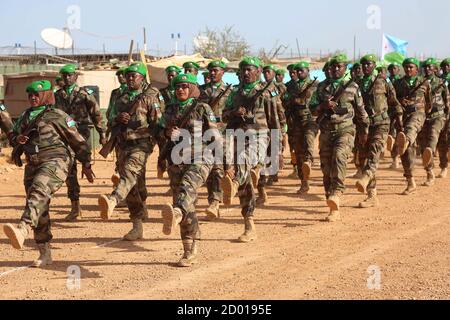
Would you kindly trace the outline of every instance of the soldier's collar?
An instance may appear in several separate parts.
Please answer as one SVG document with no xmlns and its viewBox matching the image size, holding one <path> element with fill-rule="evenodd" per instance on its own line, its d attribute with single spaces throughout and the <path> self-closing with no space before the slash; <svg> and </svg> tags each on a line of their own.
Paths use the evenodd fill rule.
<svg viewBox="0 0 450 320">
<path fill-rule="evenodd" d="M 184 107 L 189 104 L 193 102 L 194 100 L 194 98 L 190 98 L 184 101 L 178 101 L 178 103 L 180 107 Z"/>
<path fill-rule="evenodd" d="M 77 86 L 76 82 L 74 85 L 73 83 L 73 85 L 69 87 L 65 87 L 64 90 L 66 93 L 70 95 L 74 91 Z"/>
<path fill-rule="evenodd" d="M 221 82 L 215 83 L 211 82 L 211 86 L 215 88 L 216 89 L 220 87 L 221 85 L 222 87 L 223 81 L 219 81 Z"/>
</svg>

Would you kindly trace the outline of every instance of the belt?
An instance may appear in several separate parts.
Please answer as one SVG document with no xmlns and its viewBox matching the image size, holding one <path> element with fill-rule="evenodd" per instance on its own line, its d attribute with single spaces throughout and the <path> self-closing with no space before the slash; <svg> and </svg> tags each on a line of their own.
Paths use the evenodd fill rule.
<svg viewBox="0 0 450 320">
<path fill-rule="evenodd" d="M 445 115 L 445 114 L 444 110 L 438 110 L 440 111 L 435 111 L 428 114 L 426 118 L 426 120 L 433 120 L 433 119 L 441 117 Z"/>
<path fill-rule="evenodd" d="M 328 123 L 322 126 L 325 129 L 331 131 L 339 131 L 353 126 L 354 124 L 352 119 L 350 119 L 343 122 L 334 124 L 332 123 Z"/>
<path fill-rule="evenodd" d="M 371 124 L 373 124 L 384 121 L 385 120 L 390 119 L 389 115 L 387 111 L 385 111 L 379 115 L 371 116 L 370 119 Z"/>
</svg>

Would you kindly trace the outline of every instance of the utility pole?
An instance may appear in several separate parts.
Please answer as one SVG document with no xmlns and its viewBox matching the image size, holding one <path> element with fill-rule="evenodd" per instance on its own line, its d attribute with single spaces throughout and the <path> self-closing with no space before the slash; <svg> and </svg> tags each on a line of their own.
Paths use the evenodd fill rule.
<svg viewBox="0 0 450 320">
<path fill-rule="evenodd" d="M 356 35 L 354 35 L 354 43 L 353 50 L 354 48 L 353 53 L 353 61 L 356 61 Z"/>
<path fill-rule="evenodd" d="M 300 48 L 298 38 L 296 38 L 296 42 L 298 55 L 299 59 L 301 57 Z"/>
<path fill-rule="evenodd" d="M 147 50 L 147 40 L 146 29 L 144 26 L 143 30 L 144 44 L 144 51 L 146 54 Z"/>
</svg>

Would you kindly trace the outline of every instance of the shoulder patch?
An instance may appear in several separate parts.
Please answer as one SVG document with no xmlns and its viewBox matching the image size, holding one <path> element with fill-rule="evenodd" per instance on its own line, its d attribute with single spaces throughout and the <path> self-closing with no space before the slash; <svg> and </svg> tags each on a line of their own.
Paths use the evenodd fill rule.
<svg viewBox="0 0 450 320">
<path fill-rule="evenodd" d="M 273 90 L 272 92 L 271 90 L 271 96 L 274 97 L 279 95 L 277 94 L 279 94 L 277 90 Z"/>
<path fill-rule="evenodd" d="M 94 92 L 92 89 L 86 88 L 86 92 L 90 95 L 92 95 Z"/>
<path fill-rule="evenodd" d="M 210 121 L 214 122 L 215 123 L 217 119 L 213 112 L 208 112 L 209 117 Z"/>
<path fill-rule="evenodd" d="M 75 127 L 76 126 L 76 122 L 74 121 L 72 117 L 70 117 L 70 116 L 66 118 L 66 123 L 69 128 L 71 127 Z"/>
<path fill-rule="evenodd" d="M 164 96 L 163 98 L 162 94 L 159 95 L 159 100 L 162 101 L 164 101 Z"/>
<path fill-rule="evenodd" d="M 161 108 L 159 103 L 155 103 L 157 102 L 153 103 L 153 107 L 156 109 L 160 109 Z"/>
<path fill-rule="evenodd" d="M 6 107 L 2 104 L 0 104 L 0 111 L 5 111 L 6 109 Z"/>
</svg>

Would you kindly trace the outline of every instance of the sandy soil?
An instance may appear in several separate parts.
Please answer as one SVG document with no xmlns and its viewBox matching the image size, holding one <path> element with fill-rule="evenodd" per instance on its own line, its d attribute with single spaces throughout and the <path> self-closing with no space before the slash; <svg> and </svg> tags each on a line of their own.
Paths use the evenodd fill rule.
<svg viewBox="0 0 450 320">
<path fill-rule="evenodd" d="M 178 233 L 169 237 L 163 236 L 160 215 L 161 204 L 171 201 L 165 194 L 168 189 L 168 179 L 156 180 L 155 154 L 148 165 L 147 182 L 150 196 L 147 202 L 151 218 L 145 225 L 145 240 L 133 243 L 121 241 L 121 237 L 130 229 L 127 211 L 120 208 L 113 220 L 106 222 L 100 220 L 97 208 L 97 196 L 111 191 L 112 161 L 97 160 L 94 167 L 98 179 L 93 186 L 82 180 L 83 220 L 73 223 L 64 222 L 63 218 L 70 211 L 70 203 L 66 196 L 66 187 L 62 188 L 52 202 L 51 213 L 54 237 L 52 244 L 54 265 L 42 270 L 26 268 L 37 256 L 33 240 L 27 240 L 25 249 L 21 251 L 13 250 L 4 234 L 0 231 L 0 299 L 342 299 L 450 299 L 450 179 L 437 179 L 434 187 L 420 187 L 417 193 L 408 197 L 400 196 L 405 184 L 401 170 L 388 170 L 388 159 L 383 160 L 379 174 L 380 207 L 373 209 L 358 209 L 355 205 L 365 197 L 357 193 L 353 179 L 347 179 L 347 189 L 341 210 L 343 221 L 335 223 L 324 222 L 327 212 L 318 164 L 314 166 L 311 193 L 302 199 L 296 195 L 298 181 L 286 177 L 291 171 L 290 165 L 281 174 L 280 182 L 269 190 L 270 202 L 268 206 L 255 212 L 259 240 L 250 244 L 241 244 L 234 241 L 244 230 L 237 199 L 234 207 L 222 211 L 222 219 L 212 222 L 205 221 L 203 212 L 206 205 L 206 188 L 200 191 L 198 214 L 201 218 L 202 239 L 198 264 L 188 269 L 177 268 L 174 264 L 182 255 L 182 246 Z M 0 162 L 0 224 L 18 221 L 24 206 L 23 169 L 14 168 L 2 158 Z M 69 266 L 79 266 L 81 273 L 80 288 L 69 289 L 67 270 Z M 374 269 L 379 269 L 379 289 L 369 289 Z M 418 162 L 417 183 L 423 182 L 425 175 Z M 349 175 L 353 173 L 355 167 L 349 163 Z"/>
</svg>

